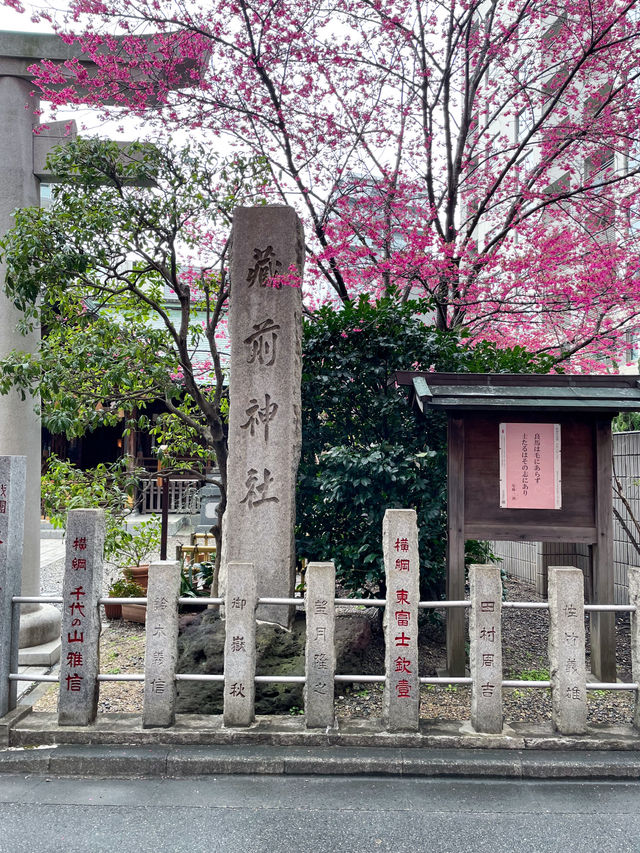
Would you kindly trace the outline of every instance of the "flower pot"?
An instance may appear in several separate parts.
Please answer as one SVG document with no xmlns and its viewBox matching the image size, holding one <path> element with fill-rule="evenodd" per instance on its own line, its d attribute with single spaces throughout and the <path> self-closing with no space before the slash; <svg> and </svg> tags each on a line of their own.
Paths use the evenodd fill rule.
<svg viewBox="0 0 640 853">
<path fill-rule="evenodd" d="M 141 604 L 122 604 L 122 618 L 127 621 L 137 622 L 145 624 L 146 620 L 146 606 Z"/>
<path fill-rule="evenodd" d="M 125 576 L 138 583 L 146 593 L 148 589 L 148 580 L 149 564 L 143 564 L 143 565 L 127 567 L 124 571 Z"/>
<path fill-rule="evenodd" d="M 105 617 L 108 619 L 122 619 L 122 608 L 120 604 L 104 604 Z"/>
</svg>

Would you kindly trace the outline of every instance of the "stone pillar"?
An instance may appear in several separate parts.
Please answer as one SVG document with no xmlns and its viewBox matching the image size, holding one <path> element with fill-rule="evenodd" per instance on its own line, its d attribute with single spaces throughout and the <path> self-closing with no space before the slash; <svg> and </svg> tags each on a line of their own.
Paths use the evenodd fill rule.
<svg viewBox="0 0 640 853">
<path fill-rule="evenodd" d="M 584 607 L 584 583 L 583 574 L 578 568 L 550 566 L 548 572 L 550 625 L 549 630 L 549 647 L 550 677 L 552 689 L 552 715 L 554 727 L 562 734 L 581 734 L 586 731 L 587 721 Z"/>
<path fill-rule="evenodd" d="M 256 622 L 256 606 L 257 602 L 255 566 L 251 563 L 229 563 L 225 604 L 224 691 L 223 716 L 225 726 L 248 726 L 254 721 L 255 713 Z"/>
<path fill-rule="evenodd" d="M 99 640 L 101 625 L 98 601 L 102 594 L 103 571 L 103 553 L 105 533 L 104 511 L 99 509 L 70 510 L 67 517 L 66 534 L 66 555 L 63 594 L 62 641 L 60 670 L 60 688 L 58 704 L 58 725 L 88 725 L 95 720 L 98 700 Z"/>
<path fill-rule="evenodd" d="M 631 634 L 630 641 L 632 665 L 632 680 L 640 686 L 640 567 L 628 567 L 629 603 L 637 609 L 631 613 Z M 633 723 L 636 728 L 640 730 L 640 688 L 636 690 Z"/>
<path fill-rule="evenodd" d="M 39 205 L 39 182 L 33 174 L 33 144 L 34 112 L 38 107 L 38 99 L 30 95 L 32 85 L 26 80 L 11 76 L 0 76 L 0 112 L 2 119 L 0 136 L 0 234 L 5 235 L 15 224 L 13 213 L 16 208 Z M 38 399 L 27 395 L 25 401 L 13 390 L 0 398 L 0 455 L 25 455 L 27 460 L 24 551 L 22 577 L 22 595 L 33 596 L 40 595 L 40 503 L 41 435 L 40 419 L 34 410 Z M 32 604 L 21 607 L 20 647 L 31 646 L 51 641 L 60 634 L 60 614 L 54 606 Z M 36 353 L 39 347 L 40 331 L 38 326 L 25 336 L 17 328 L 22 316 L 0 286 L 0 359 L 15 349 Z M 5 268 L 4 263 L 0 267 L 0 280 L 4 286 Z"/>
<path fill-rule="evenodd" d="M 333 726 L 335 717 L 334 704 L 335 670 L 336 666 L 335 637 L 335 568 L 333 562 L 309 564 L 306 575 L 306 590 L 305 599 L 306 623 L 305 676 L 304 700 L 305 722 L 307 728 L 328 727 Z"/>
<path fill-rule="evenodd" d="M 501 607 L 502 587 L 499 567 L 492 565 L 472 565 L 469 570 L 470 582 L 471 609 L 469 623 L 470 645 L 470 668 L 472 680 L 471 721 L 474 731 L 497 734 L 501 733 L 503 724 L 502 703 L 502 655 L 501 632 Z"/>
<path fill-rule="evenodd" d="M 20 595 L 24 530 L 24 517 L 26 470 L 26 460 L 24 456 L 0 456 L 0 718 L 16 706 L 17 696 L 16 682 L 9 682 L 9 673 L 18 671 L 18 640 L 19 608 L 12 609 L 12 597 Z"/>
<path fill-rule="evenodd" d="M 228 478 L 227 509 L 224 517 L 221 589 L 224 595 L 229 562 L 252 562 L 255 567 L 258 597 L 293 597 L 296 563 L 293 536 L 295 516 L 295 485 L 301 445 L 300 386 L 301 378 L 301 281 L 304 253 L 304 238 L 300 221 L 293 209 L 282 205 L 235 209 L 230 270 L 231 286 L 229 330 L 231 343 Z M 257 618 L 289 627 L 293 613 L 292 606 L 260 605 Z M 300 274 L 291 276 L 291 268 Z"/>
<path fill-rule="evenodd" d="M 383 522 L 383 549 L 385 565 L 387 592 L 387 604 L 384 618 L 385 640 L 385 667 L 384 714 L 389 731 L 417 731 L 419 727 L 419 711 L 420 697 L 418 663 L 418 636 L 419 566 L 417 517 L 415 510 L 394 509 L 386 510 Z"/>
<path fill-rule="evenodd" d="M 144 698 L 142 723 L 144 728 L 172 726 L 175 720 L 176 688 L 175 676 L 177 659 L 178 621 L 178 601 L 180 586 L 180 563 L 175 561 L 161 561 L 150 564 L 147 601 Z"/>
</svg>

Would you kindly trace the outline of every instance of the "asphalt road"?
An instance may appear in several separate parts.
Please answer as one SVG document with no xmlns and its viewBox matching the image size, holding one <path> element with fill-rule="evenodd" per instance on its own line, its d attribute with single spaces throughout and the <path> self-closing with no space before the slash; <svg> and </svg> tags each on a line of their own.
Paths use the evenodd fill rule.
<svg viewBox="0 0 640 853">
<path fill-rule="evenodd" d="M 624 853 L 640 850 L 640 782 L 609 782 L 517 781 L 343 777 L 222 776 L 192 779 L 86 780 L 4 774 L 0 778 L 0 853 L 81 853 L 165 851 L 172 853 L 229 853 L 338 853 L 426 851 L 430 853 L 513 853 L 519 851 Z"/>
</svg>

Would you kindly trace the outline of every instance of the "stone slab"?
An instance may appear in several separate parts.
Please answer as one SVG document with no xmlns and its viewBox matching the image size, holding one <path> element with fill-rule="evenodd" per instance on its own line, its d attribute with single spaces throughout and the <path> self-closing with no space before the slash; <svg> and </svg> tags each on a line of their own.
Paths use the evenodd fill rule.
<svg viewBox="0 0 640 853">
<path fill-rule="evenodd" d="M 256 650 L 255 646 L 257 597 L 255 567 L 253 563 L 232 563 L 228 563 L 228 573 L 225 606 L 224 692 L 223 709 L 224 725 L 230 727 L 251 725 L 255 716 L 255 676 Z"/>
<path fill-rule="evenodd" d="M 18 672 L 19 606 L 13 607 L 11 598 L 20 595 L 22 573 L 26 483 L 26 456 L 0 456 L 0 651 L 0 718 L 15 707 L 17 699 L 16 682 L 9 682 L 9 674 Z"/>
<path fill-rule="evenodd" d="M 550 623 L 549 632 L 549 655 L 552 696 L 552 720 L 557 731 L 565 735 L 585 734 L 587 727 L 587 712 L 584 611 L 584 577 L 581 570 L 571 567 L 550 567 L 548 573 L 548 592 Z"/>
<path fill-rule="evenodd" d="M 100 509 L 71 510 L 67 516 L 65 572 L 63 584 L 63 605 L 60 686 L 58 705 L 58 720 L 60 725 L 88 725 L 94 721 L 97 711 L 98 693 L 100 617 L 98 601 L 102 594 L 105 524 L 104 511 Z"/>
<path fill-rule="evenodd" d="M 304 702 L 305 722 L 308 728 L 333 726 L 335 717 L 334 705 L 336 657 L 335 640 L 335 567 L 331 561 L 327 563 L 310 563 L 307 569 L 305 603 L 306 623 L 305 674 Z"/>
<path fill-rule="evenodd" d="M 383 521 L 383 550 L 385 565 L 387 592 L 387 602 L 384 619 L 385 641 L 385 670 L 386 678 L 383 701 L 385 717 L 389 731 L 417 731 L 419 727 L 420 690 L 418 664 L 418 614 L 420 566 L 419 562 L 417 516 L 415 510 L 405 509 L 386 509 Z"/>
<path fill-rule="evenodd" d="M 24 648 L 19 650 L 19 666 L 54 666 L 60 659 L 61 647 L 61 643 L 60 639 L 56 639 L 37 646 Z"/>
<path fill-rule="evenodd" d="M 475 731 L 496 734 L 502 733 L 503 724 L 502 701 L 502 652 L 501 629 L 501 607 L 502 587 L 499 567 L 494 565 L 471 565 L 469 570 L 471 606 L 469 623 L 470 645 L 470 668 L 472 680 L 471 713 L 471 722 Z"/>
<path fill-rule="evenodd" d="M 259 597 L 292 597 L 295 581 L 294 523 L 295 519 L 295 485 L 301 446 L 301 279 L 304 254 L 304 237 L 300 221 L 294 209 L 280 205 L 255 208 L 237 208 L 234 213 L 230 267 L 231 285 L 229 332 L 231 345 L 228 482 L 227 507 L 224 515 L 221 578 L 221 593 L 226 589 L 227 565 L 231 562 L 254 562 Z M 293 613 L 291 606 L 259 605 L 258 619 L 289 627 Z M 288 270 L 297 271 L 292 281 Z"/>
<path fill-rule="evenodd" d="M 175 722 L 176 699 L 176 684 L 175 677 L 177 657 L 178 621 L 178 601 L 180 586 L 180 563 L 176 561 L 158 561 L 150 565 L 147 598 L 144 698 L 143 705 L 143 728 L 171 726 Z"/>
</svg>

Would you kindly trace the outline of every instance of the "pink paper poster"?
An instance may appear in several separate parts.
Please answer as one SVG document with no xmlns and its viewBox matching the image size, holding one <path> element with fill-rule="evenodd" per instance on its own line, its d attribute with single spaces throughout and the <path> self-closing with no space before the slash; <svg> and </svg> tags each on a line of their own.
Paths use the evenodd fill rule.
<svg viewBox="0 0 640 853">
<path fill-rule="evenodd" d="M 521 423 L 500 423 L 500 506 L 505 508 L 540 509 L 561 509 L 561 433 L 559 424 Z"/>
</svg>

